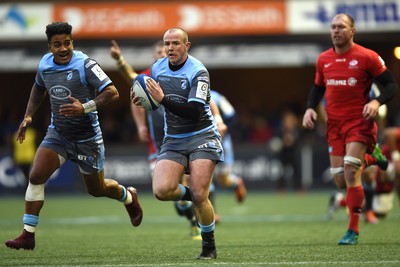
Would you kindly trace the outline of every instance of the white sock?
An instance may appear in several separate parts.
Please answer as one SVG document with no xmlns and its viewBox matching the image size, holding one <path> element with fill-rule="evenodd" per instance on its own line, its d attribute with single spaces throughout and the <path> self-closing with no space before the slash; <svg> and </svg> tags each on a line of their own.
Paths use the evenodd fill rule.
<svg viewBox="0 0 400 267">
<path fill-rule="evenodd" d="M 35 233 L 36 227 L 30 225 L 24 224 L 24 230 L 26 230 L 26 231 L 31 233 Z"/>
<path fill-rule="evenodd" d="M 123 205 L 127 205 L 132 203 L 132 196 L 129 190 L 126 190 L 127 195 L 126 199 L 123 203 L 125 204 Z"/>
</svg>

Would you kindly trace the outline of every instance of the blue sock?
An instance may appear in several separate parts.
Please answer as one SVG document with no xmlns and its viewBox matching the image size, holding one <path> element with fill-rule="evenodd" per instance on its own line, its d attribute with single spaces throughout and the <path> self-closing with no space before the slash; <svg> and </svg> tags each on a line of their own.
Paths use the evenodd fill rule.
<svg viewBox="0 0 400 267">
<path fill-rule="evenodd" d="M 24 214 L 23 221 L 24 224 L 36 227 L 37 226 L 39 221 L 39 217 L 35 215 L 29 214 Z"/>
</svg>

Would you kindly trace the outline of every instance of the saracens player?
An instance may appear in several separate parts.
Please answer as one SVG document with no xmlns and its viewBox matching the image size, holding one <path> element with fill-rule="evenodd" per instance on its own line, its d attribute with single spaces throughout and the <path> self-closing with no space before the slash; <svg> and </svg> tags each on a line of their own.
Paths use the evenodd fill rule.
<svg viewBox="0 0 400 267">
<path fill-rule="evenodd" d="M 353 18 L 349 15 L 341 13 L 332 18 L 330 31 L 333 47 L 321 53 L 316 62 L 316 72 L 314 84 L 308 97 L 307 108 L 303 118 L 303 128 L 314 129 L 314 123 L 317 118 L 316 107 L 325 94 L 326 99 L 327 127 L 327 136 L 329 148 L 331 174 L 334 178 L 337 186 L 342 189 L 346 189 L 347 202 L 350 214 L 348 228 L 344 236 L 339 240 L 338 245 L 354 245 L 358 243 L 359 231 L 359 221 L 364 195 L 361 179 L 362 165 L 365 154 L 373 152 L 377 139 L 377 125 L 374 119 L 378 113 L 379 106 L 389 102 L 396 94 L 398 87 L 391 72 L 387 68 L 383 60 L 376 52 L 354 43 L 353 38 L 356 31 Z M 369 94 L 371 86 L 374 81 L 382 86 L 382 91 L 379 96 L 371 100 Z"/>
</svg>

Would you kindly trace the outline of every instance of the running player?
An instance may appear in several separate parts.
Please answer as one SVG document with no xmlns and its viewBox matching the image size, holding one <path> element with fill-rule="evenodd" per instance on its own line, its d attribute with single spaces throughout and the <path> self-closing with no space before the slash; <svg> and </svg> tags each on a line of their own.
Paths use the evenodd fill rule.
<svg viewBox="0 0 400 267">
<path fill-rule="evenodd" d="M 107 197 L 121 201 L 126 207 L 133 226 L 139 226 L 142 220 L 142 210 L 137 198 L 136 189 L 132 187 L 126 188 L 113 179 L 105 178 L 103 166 L 105 157 L 105 152 L 103 140 L 97 114 L 97 109 L 117 100 L 120 95 L 110 79 L 103 71 L 96 61 L 79 51 L 74 50 L 72 34 L 72 26 L 64 22 L 56 22 L 46 26 L 46 33 L 50 52 L 43 56 L 39 64 L 35 81 L 32 88 L 24 119 L 20 125 L 17 138 L 20 143 L 24 142 L 26 130 L 47 93 L 49 95 L 51 108 L 52 119 L 46 135 L 38 148 L 29 177 L 29 182 L 25 197 L 25 213 L 23 218 L 24 228 L 23 232 L 17 239 L 5 241 L 6 246 L 15 249 L 35 249 L 35 233 L 39 220 L 39 214 L 44 203 L 44 194 L 45 184 L 53 172 L 60 168 L 68 159 L 78 164 L 88 193 L 96 197 Z"/>
<path fill-rule="evenodd" d="M 236 199 L 239 203 L 243 202 L 245 198 L 247 193 L 246 188 L 244 184 L 243 178 L 233 173 L 234 154 L 232 141 L 229 129 L 233 124 L 235 114 L 235 110 L 231 103 L 222 95 L 218 92 L 214 90 L 210 90 L 211 98 L 218 107 L 221 114 L 221 116 L 214 116 L 216 122 L 223 121 L 228 127 L 228 131 L 224 135 L 222 142 L 223 147 L 225 156 L 224 157 L 224 162 L 218 164 L 215 171 L 215 175 L 218 185 L 227 188 L 231 189 L 235 191 Z"/>
<path fill-rule="evenodd" d="M 155 81 L 148 79 L 146 83 L 147 89 L 154 99 L 162 104 L 165 108 L 165 136 L 157 161 L 153 178 L 153 192 L 156 198 L 163 201 L 189 200 L 193 202 L 202 237 L 202 251 L 197 259 L 213 259 L 217 257 L 214 234 L 215 224 L 213 207 L 208 199 L 209 189 L 216 163 L 223 161 L 223 151 L 219 134 L 210 109 L 210 80 L 208 71 L 200 61 L 188 54 L 191 44 L 185 31 L 179 28 L 171 28 L 165 32 L 163 39 L 167 57 L 159 60 L 151 66 L 151 76 Z M 179 184 L 180 177 L 190 170 L 189 188 Z M 131 93 L 132 102 L 140 106 L 139 98 Z"/>
<path fill-rule="evenodd" d="M 307 109 L 303 118 L 303 126 L 311 130 L 317 117 L 315 109 L 323 97 L 326 90 L 327 135 L 330 155 L 331 173 L 335 179 L 336 185 L 340 188 L 347 188 L 346 196 L 349 209 L 349 224 L 346 233 L 338 243 L 340 245 L 353 245 L 358 243 L 359 231 L 359 219 L 364 198 L 364 193 L 361 181 L 361 176 L 363 160 L 366 153 L 372 153 L 375 147 L 377 136 L 377 126 L 374 119 L 378 112 L 379 106 L 385 104 L 393 98 L 399 89 L 391 73 L 377 53 L 354 43 L 353 38 L 356 31 L 353 18 L 349 15 L 341 13 L 335 16 L 331 22 L 331 36 L 333 47 L 322 53 L 317 59 L 315 83 L 308 97 Z M 381 95 L 369 101 L 369 92 L 374 78 L 383 88 Z"/>
<path fill-rule="evenodd" d="M 148 154 L 148 158 L 152 175 L 156 161 L 164 136 L 164 108 L 161 104 L 157 110 L 149 112 L 142 108 L 137 106 L 131 102 L 131 112 L 137 128 L 139 140 L 144 143 L 148 143 L 149 147 Z M 132 85 L 133 81 L 138 75 L 131 65 L 126 63 L 118 43 L 114 40 L 112 40 L 112 44 L 110 49 L 111 55 L 116 61 L 119 71 L 130 86 Z M 191 201 L 176 201 L 174 205 L 178 214 L 187 218 L 190 224 L 190 234 L 193 240 L 201 240 L 200 230 L 197 224 L 193 206 Z M 162 40 L 153 44 L 153 59 L 155 60 L 166 57 L 164 45 Z M 150 68 L 147 69 L 139 73 L 150 76 Z M 188 175 L 186 174 L 182 177 L 183 181 L 188 179 Z"/>
</svg>

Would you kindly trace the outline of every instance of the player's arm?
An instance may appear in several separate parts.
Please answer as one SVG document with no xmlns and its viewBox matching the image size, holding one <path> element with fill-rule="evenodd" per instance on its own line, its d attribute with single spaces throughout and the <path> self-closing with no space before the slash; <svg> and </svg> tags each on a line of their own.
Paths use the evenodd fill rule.
<svg viewBox="0 0 400 267">
<path fill-rule="evenodd" d="M 46 91 L 43 87 L 43 89 L 39 88 L 37 84 L 35 82 L 32 87 L 30 96 L 28 102 L 24 118 L 19 127 L 16 140 L 20 142 L 21 144 L 25 139 L 25 137 L 26 131 L 28 127 L 32 122 L 32 118 L 40 106 L 44 99 L 46 95 Z"/>
<path fill-rule="evenodd" d="M 228 129 L 227 125 L 224 122 L 219 109 L 215 102 L 211 99 L 210 100 L 210 108 L 217 126 L 219 132 L 221 136 L 221 138 L 223 138 Z"/>
<path fill-rule="evenodd" d="M 399 87 L 397 83 L 394 78 L 393 74 L 388 70 L 387 70 L 374 79 L 382 86 L 382 90 L 380 95 L 379 96 L 375 98 L 380 104 L 380 105 L 387 104 L 397 93 L 399 89 Z"/>
<path fill-rule="evenodd" d="M 138 74 L 139 73 L 135 72 L 131 65 L 127 64 L 123 56 L 120 48 L 118 44 L 115 40 L 110 41 L 112 44 L 110 50 L 111 55 L 115 60 L 117 64 L 118 68 L 119 71 L 125 80 L 130 86 Z"/>
<path fill-rule="evenodd" d="M 224 114 L 224 123 L 229 127 L 230 127 L 234 124 L 235 116 L 236 112 L 233 106 L 225 96 L 221 95 L 218 106 L 219 109 L 222 114 Z"/>
<path fill-rule="evenodd" d="M 315 122 L 317 118 L 317 114 L 315 110 L 318 104 L 319 104 L 323 97 L 325 93 L 326 87 L 324 86 L 319 86 L 315 84 L 312 87 L 308 97 L 307 104 L 307 108 L 303 118 L 303 127 L 310 129 L 314 129 L 314 122 Z"/>
<path fill-rule="evenodd" d="M 94 99 L 89 101 L 85 103 L 82 103 L 77 99 L 71 96 L 67 97 L 71 100 L 71 103 L 67 104 L 60 105 L 60 114 L 68 117 L 81 116 L 90 112 L 94 111 L 115 101 L 119 100 L 119 95 L 118 91 L 114 85 L 111 83 L 105 87 Z"/>
<path fill-rule="evenodd" d="M 149 142 L 149 131 L 146 116 L 146 112 L 144 108 L 139 107 L 133 103 L 132 102 L 130 103 L 131 109 L 131 113 L 136 125 L 139 138 L 140 141 L 145 143 Z"/>
<path fill-rule="evenodd" d="M 164 97 L 161 102 L 164 106 L 167 109 L 171 112 L 179 116 L 189 118 L 196 120 L 200 117 L 201 113 L 205 106 L 201 103 L 194 101 L 184 103 L 180 103 L 172 101 L 172 100 L 167 97 Z"/>
<path fill-rule="evenodd" d="M 380 106 L 389 102 L 396 94 L 399 88 L 392 74 L 389 70 L 385 70 L 385 71 L 374 79 L 382 86 L 382 90 L 380 95 L 373 99 L 368 103 L 364 106 L 363 113 L 364 118 L 371 119 L 375 118 L 378 114 Z"/>
<path fill-rule="evenodd" d="M 152 79 L 147 79 L 146 86 L 151 96 L 157 101 L 163 105 L 167 109 L 171 112 L 179 116 L 196 120 L 200 118 L 201 114 L 204 109 L 204 104 L 196 101 L 186 102 L 183 103 L 174 101 L 165 96 L 162 89 L 158 83 Z M 131 98 L 134 103 L 139 103 L 137 98 L 132 99 L 132 92 L 131 94 Z"/>
</svg>

